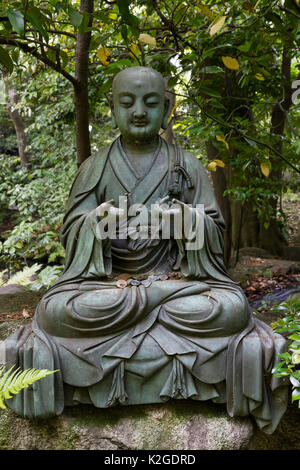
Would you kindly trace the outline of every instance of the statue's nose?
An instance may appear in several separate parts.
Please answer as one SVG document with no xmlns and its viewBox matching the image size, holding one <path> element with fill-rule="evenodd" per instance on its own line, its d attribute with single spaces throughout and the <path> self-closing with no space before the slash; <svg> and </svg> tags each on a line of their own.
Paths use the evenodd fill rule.
<svg viewBox="0 0 300 470">
<path fill-rule="evenodd" d="M 134 117 L 136 117 L 138 118 L 146 116 L 146 112 L 142 103 L 136 103 L 136 106 L 133 112 Z"/>
</svg>

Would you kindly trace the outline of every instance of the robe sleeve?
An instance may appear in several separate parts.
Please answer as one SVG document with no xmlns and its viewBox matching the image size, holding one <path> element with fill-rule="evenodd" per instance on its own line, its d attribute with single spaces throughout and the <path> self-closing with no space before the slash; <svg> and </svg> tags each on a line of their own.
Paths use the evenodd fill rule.
<svg viewBox="0 0 300 470">
<path fill-rule="evenodd" d="M 193 181 L 193 189 L 185 189 L 184 194 L 186 203 L 191 205 L 195 213 L 197 210 L 200 217 L 200 221 L 203 225 L 201 228 L 204 232 L 203 246 L 198 249 L 187 249 L 187 244 L 179 248 L 182 252 L 180 269 L 184 275 L 190 277 L 201 280 L 208 279 L 217 281 L 233 283 L 226 271 L 223 254 L 224 243 L 223 236 L 225 228 L 225 224 L 216 200 L 211 184 L 204 168 L 197 158 L 186 152 L 184 154 L 184 164 Z M 197 204 L 203 204 L 204 210 L 199 212 L 196 208 Z M 194 213 L 192 230 L 197 229 L 195 222 L 196 218 L 196 214 Z"/>
<path fill-rule="evenodd" d="M 56 281 L 55 285 L 68 281 L 78 279 L 98 279 L 111 273 L 111 265 L 110 244 L 108 240 L 101 240 L 95 236 L 95 231 L 98 220 L 95 210 L 103 201 L 97 199 L 97 195 L 96 189 L 101 182 L 101 177 L 105 164 L 107 152 L 102 152 L 102 154 L 91 157 L 84 162 L 79 169 L 71 189 L 61 232 L 61 241 L 66 250 L 66 256 L 65 267 L 61 277 Z"/>
</svg>

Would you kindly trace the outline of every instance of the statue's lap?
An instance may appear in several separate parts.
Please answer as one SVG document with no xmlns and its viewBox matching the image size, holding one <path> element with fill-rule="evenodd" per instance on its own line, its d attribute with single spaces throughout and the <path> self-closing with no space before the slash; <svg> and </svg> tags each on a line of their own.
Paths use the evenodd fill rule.
<svg viewBox="0 0 300 470">
<path fill-rule="evenodd" d="M 243 330 L 249 322 L 249 312 L 246 299 L 239 289 L 211 287 L 204 283 L 195 281 L 185 282 L 173 280 L 155 282 L 149 287 L 137 286 L 120 289 L 110 284 L 104 287 L 86 290 L 82 286 L 70 291 L 60 290 L 40 302 L 39 317 L 40 326 L 51 335 L 62 337 L 79 337 L 100 336 L 112 333 L 124 331 L 138 324 L 150 315 L 156 314 L 158 322 L 168 329 L 179 331 L 186 328 L 192 331 L 191 335 L 227 336 Z"/>
</svg>

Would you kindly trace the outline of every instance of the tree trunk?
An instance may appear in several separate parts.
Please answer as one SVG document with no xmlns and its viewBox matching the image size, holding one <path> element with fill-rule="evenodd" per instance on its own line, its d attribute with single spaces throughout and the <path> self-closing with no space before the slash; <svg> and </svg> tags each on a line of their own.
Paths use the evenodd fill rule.
<svg viewBox="0 0 300 470">
<path fill-rule="evenodd" d="M 265 221 L 263 217 L 259 218 L 257 213 L 252 211 L 251 202 L 243 204 L 238 201 L 231 201 L 223 195 L 229 184 L 231 179 L 231 170 L 229 165 L 224 168 L 217 168 L 217 172 L 212 172 L 212 177 L 215 194 L 226 224 L 225 241 L 225 259 L 232 267 L 238 260 L 238 253 L 239 249 L 249 246 L 258 247 L 265 249 L 270 252 L 277 255 L 281 255 L 285 244 L 285 242 L 280 232 L 276 218 L 278 198 L 274 199 L 272 209 L 274 218 L 270 223 L 269 228 L 264 226 Z M 276 104 L 273 110 L 271 120 L 271 134 L 283 136 L 286 119 L 286 115 L 291 105 L 291 87 L 290 74 L 291 60 L 286 49 L 284 49 L 282 59 L 282 81 L 284 84 L 284 101 Z M 272 170 L 269 177 L 277 181 L 281 181 L 282 177 L 282 163 L 281 159 L 273 155 L 269 155 L 272 166 Z M 207 154 L 209 160 L 220 159 L 217 148 L 211 143 L 207 143 Z M 232 75 L 229 80 L 225 80 L 225 91 L 230 104 L 231 89 L 233 85 L 230 80 Z M 255 134 L 255 128 L 253 118 L 251 115 L 251 109 L 248 109 L 247 116 L 251 122 L 253 131 Z M 282 153 L 282 140 L 279 140 L 275 147 Z"/>
<path fill-rule="evenodd" d="M 287 48 L 283 49 L 282 64 L 282 78 L 284 94 L 284 98 L 282 102 L 275 104 L 271 118 L 271 134 L 274 135 L 283 136 L 286 120 L 286 115 L 292 103 L 291 98 L 292 91 L 291 86 L 291 79 L 290 75 L 291 69 L 291 60 Z M 272 251 L 277 254 L 281 254 L 285 242 L 280 232 L 275 219 L 271 221 L 270 225 L 267 230 L 264 226 L 262 219 L 260 222 L 260 237 L 262 248 L 272 245 Z M 272 166 L 272 170 L 269 177 L 276 181 L 281 181 L 283 176 L 282 165 L 282 160 L 278 157 L 270 154 L 270 159 Z M 273 213 L 274 217 L 276 217 L 279 195 L 272 203 Z M 279 152 L 282 153 L 282 141 L 281 139 L 276 142 L 276 147 Z"/>
<path fill-rule="evenodd" d="M 19 100 L 17 91 L 15 87 L 11 85 L 6 79 L 5 84 L 7 93 L 9 98 L 9 102 L 7 105 L 7 110 L 13 122 L 16 133 L 18 146 L 18 151 L 21 162 L 21 167 L 27 167 L 29 163 L 27 152 L 26 154 L 27 138 L 25 131 L 25 127 L 23 119 L 19 111 L 16 107 Z"/>
<path fill-rule="evenodd" d="M 163 130 L 160 135 L 169 144 L 175 144 L 175 138 L 173 129 L 172 124 L 172 120 L 171 120 L 167 128 L 168 129 Z M 175 93 L 172 93 L 168 91 L 166 91 L 165 95 L 169 100 L 169 108 L 168 110 L 170 114 L 175 105 L 176 101 L 176 97 Z M 168 90 L 168 82 L 170 78 L 171 77 L 164 77 L 165 86 L 166 90 Z"/>
<path fill-rule="evenodd" d="M 89 72 L 88 68 L 89 62 L 89 50 L 91 38 L 91 32 L 90 31 L 82 33 L 77 32 L 75 58 L 75 75 L 76 83 L 74 86 L 75 101 L 76 129 L 77 162 L 79 167 L 90 155 L 91 153 L 89 126 L 89 112 L 88 89 L 88 82 Z M 92 26 L 92 16 L 94 9 L 94 0 L 81 0 L 80 5 L 80 11 L 90 14 L 89 26 Z"/>
<path fill-rule="evenodd" d="M 224 238 L 224 248 L 225 252 L 224 256 L 226 264 L 228 264 L 230 257 L 232 253 L 233 246 L 232 231 L 232 219 L 230 203 L 228 196 L 223 196 L 224 192 L 227 187 L 227 180 L 229 179 L 229 175 L 227 173 L 231 171 L 229 167 L 221 168 L 222 167 L 217 167 L 216 171 L 211 173 L 213 183 L 214 191 L 217 201 L 225 222 L 226 228 Z M 214 146 L 212 142 L 207 142 L 206 147 L 208 159 L 211 161 L 219 158 L 218 153 L 218 149 Z"/>
</svg>

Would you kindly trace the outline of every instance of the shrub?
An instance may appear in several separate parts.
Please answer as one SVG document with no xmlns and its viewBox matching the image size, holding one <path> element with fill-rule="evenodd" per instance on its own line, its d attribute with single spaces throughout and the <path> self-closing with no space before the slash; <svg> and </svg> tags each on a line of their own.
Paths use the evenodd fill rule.
<svg viewBox="0 0 300 470">
<path fill-rule="evenodd" d="M 279 355 L 281 361 L 276 365 L 272 371 L 275 377 L 289 377 L 291 383 L 293 388 L 292 395 L 292 401 L 298 401 L 298 405 L 300 409 L 300 325 L 300 298 L 295 297 L 269 309 L 273 312 L 279 312 L 284 314 L 284 317 L 279 319 L 270 326 L 278 333 L 283 333 L 288 334 L 288 338 L 290 341 L 288 347 L 288 351 Z"/>
</svg>

